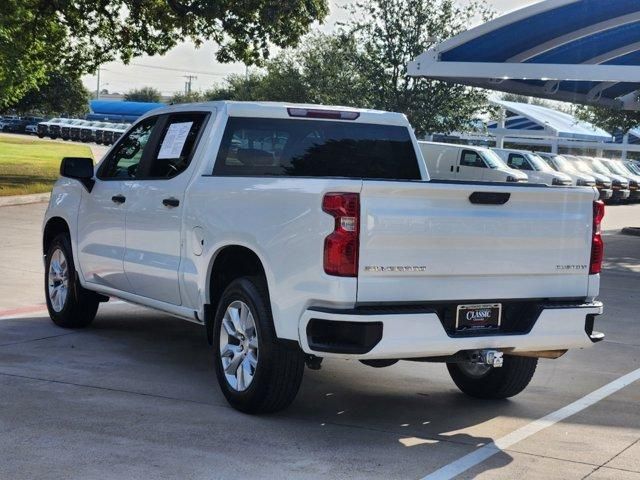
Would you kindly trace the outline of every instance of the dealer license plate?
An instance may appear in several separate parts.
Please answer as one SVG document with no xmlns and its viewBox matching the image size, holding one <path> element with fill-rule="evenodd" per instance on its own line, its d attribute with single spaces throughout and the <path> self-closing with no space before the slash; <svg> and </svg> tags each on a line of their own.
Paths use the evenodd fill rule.
<svg viewBox="0 0 640 480">
<path fill-rule="evenodd" d="M 456 321 L 456 330 L 477 330 L 498 329 L 501 324 L 502 305 L 498 303 L 492 304 L 459 305 L 457 308 Z"/>
</svg>

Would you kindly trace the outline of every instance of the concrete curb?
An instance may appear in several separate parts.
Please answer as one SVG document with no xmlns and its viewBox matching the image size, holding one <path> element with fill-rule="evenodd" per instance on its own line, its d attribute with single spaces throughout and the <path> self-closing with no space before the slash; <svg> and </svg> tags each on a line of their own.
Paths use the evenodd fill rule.
<svg viewBox="0 0 640 480">
<path fill-rule="evenodd" d="M 21 205 L 36 203 L 48 202 L 50 197 L 50 193 L 41 193 L 37 194 L 6 196 L 0 196 L 0 207 L 8 206 Z"/>
<path fill-rule="evenodd" d="M 621 230 L 621 233 L 625 235 L 635 236 L 639 236 L 640 238 L 640 227 L 626 227 Z"/>
</svg>

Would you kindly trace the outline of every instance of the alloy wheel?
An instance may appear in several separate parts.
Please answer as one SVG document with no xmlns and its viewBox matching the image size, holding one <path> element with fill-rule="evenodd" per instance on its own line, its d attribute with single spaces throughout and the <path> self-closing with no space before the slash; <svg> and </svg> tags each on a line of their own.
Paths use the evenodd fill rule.
<svg viewBox="0 0 640 480">
<path fill-rule="evenodd" d="M 49 264 L 48 277 L 48 294 L 51 305 L 54 311 L 58 313 L 62 311 L 65 305 L 68 293 L 69 283 L 69 270 L 67 260 L 63 251 L 58 248 L 53 251 Z"/>
<path fill-rule="evenodd" d="M 249 306 L 240 300 L 235 300 L 227 308 L 221 323 L 219 346 L 222 365 L 227 382 L 233 389 L 240 392 L 246 390 L 250 385 L 255 375 L 258 362 L 258 338 L 255 320 Z"/>
</svg>

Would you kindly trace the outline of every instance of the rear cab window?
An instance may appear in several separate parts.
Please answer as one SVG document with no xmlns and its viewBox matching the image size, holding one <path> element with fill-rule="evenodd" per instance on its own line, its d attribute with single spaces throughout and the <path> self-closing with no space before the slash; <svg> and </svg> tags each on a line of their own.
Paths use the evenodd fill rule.
<svg viewBox="0 0 640 480">
<path fill-rule="evenodd" d="M 416 154 L 408 127 L 341 121 L 229 117 L 212 174 L 226 176 L 335 177 L 377 179 L 420 180 L 421 175 Z"/>
</svg>

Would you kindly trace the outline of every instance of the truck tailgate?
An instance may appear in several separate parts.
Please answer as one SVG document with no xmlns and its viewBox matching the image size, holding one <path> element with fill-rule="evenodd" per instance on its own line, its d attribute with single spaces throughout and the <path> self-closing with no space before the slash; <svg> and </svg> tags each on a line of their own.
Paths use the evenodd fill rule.
<svg viewBox="0 0 640 480">
<path fill-rule="evenodd" d="M 431 301 L 539 298 L 578 298 L 587 296 L 592 233 L 593 201 L 598 197 L 595 189 L 428 182 L 364 181 L 361 196 L 360 250 L 357 299 L 359 303 L 380 302 L 427 302 Z M 488 191 L 509 194 L 505 204 L 473 204 L 469 197 L 477 191 L 483 202 Z"/>
</svg>

